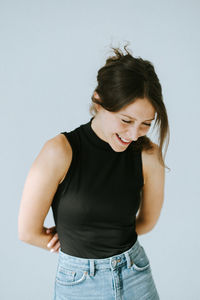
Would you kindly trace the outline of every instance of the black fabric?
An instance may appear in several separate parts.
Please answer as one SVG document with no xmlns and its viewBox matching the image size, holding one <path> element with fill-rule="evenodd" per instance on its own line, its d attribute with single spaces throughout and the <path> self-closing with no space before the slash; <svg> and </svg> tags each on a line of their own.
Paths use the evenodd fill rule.
<svg viewBox="0 0 200 300">
<path fill-rule="evenodd" d="M 89 122 L 84 124 L 69 132 L 60 132 L 66 136 L 72 147 L 72 160 L 67 174 L 55 193 L 52 203 L 52 207 L 53 215 L 61 246 L 61 251 L 70 255 L 83 258 L 106 258 L 123 252 L 127 250 L 134 244 L 137 239 L 137 234 L 135 230 L 135 219 L 140 203 L 140 194 L 143 182 L 141 151 L 134 150 L 134 141 L 122 152 L 117 152 L 113 150 L 109 144 L 98 137 L 91 127 L 92 117 Z"/>
</svg>

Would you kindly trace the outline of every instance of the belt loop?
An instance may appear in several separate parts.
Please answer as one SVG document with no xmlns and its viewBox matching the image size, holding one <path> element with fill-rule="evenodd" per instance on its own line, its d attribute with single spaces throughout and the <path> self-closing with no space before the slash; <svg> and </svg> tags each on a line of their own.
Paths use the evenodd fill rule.
<svg viewBox="0 0 200 300">
<path fill-rule="evenodd" d="M 127 264 L 127 268 L 130 268 L 131 266 L 131 260 L 130 256 L 128 252 L 126 252 L 124 253 L 126 258 Z"/>
<path fill-rule="evenodd" d="M 94 271 L 95 273 L 94 266 L 94 260 L 92 259 L 90 259 L 90 276 L 94 276 Z"/>
</svg>

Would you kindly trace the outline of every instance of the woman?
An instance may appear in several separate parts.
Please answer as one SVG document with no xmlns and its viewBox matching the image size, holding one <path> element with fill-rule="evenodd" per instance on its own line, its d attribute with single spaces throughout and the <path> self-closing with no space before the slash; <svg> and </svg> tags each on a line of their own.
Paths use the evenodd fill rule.
<svg viewBox="0 0 200 300">
<path fill-rule="evenodd" d="M 158 220 L 164 200 L 164 188 L 165 166 L 162 154 L 163 143 L 167 137 L 169 142 L 169 130 L 167 113 L 163 101 L 161 86 L 153 66 L 149 61 L 133 57 L 125 47 L 126 56 L 118 48 L 113 48 L 115 54 L 107 59 L 105 65 L 98 72 L 97 80 L 98 84 L 92 96 L 92 103 L 90 107 L 91 119 L 86 123 L 69 132 L 62 132 L 46 142 L 34 162 L 26 179 L 22 197 L 19 215 L 19 238 L 28 243 L 46 249 L 52 249 L 60 254 L 55 279 L 54 300 L 65 299 L 75 300 L 80 299 L 103 299 L 107 300 L 116 299 L 159 299 L 159 295 L 153 278 L 149 259 L 137 236 L 151 231 Z M 159 131 L 159 145 L 154 143 L 146 136 L 154 119 Z M 42 225 L 51 206 L 56 226 L 48 229 Z"/>
</svg>

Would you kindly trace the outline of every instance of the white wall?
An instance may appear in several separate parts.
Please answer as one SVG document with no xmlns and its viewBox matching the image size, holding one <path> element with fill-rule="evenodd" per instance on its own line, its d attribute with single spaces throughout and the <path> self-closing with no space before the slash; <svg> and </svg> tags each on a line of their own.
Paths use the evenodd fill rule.
<svg viewBox="0 0 200 300">
<path fill-rule="evenodd" d="M 139 237 L 149 255 L 156 284 L 162 300 L 199 300 L 199 257 L 200 249 L 198 221 L 200 205 L 199 200 L 199 76 L 200 64 L 199 60 L 200 46 L 199 34 L 200 22 L 200 1 L 165 1 L 155 0 L 127 1 L 61 0 L 56 1 L 34 0 L 0 0 L 0 115 L 1 137 L 1 248 L 0 252 L 1 262 L 1 299 L 51 299 L 57 260 L 57 255 L 24 243 L 18 240 L 17 219 L 22 190 L 30 166 L 46 140 L 63 131 L 71 130 L 90 119 L 89 108 L 91 94 L 96 86 L 96 77 L 98 69 L 103 65 L 107 56 L 111 54 L 109 46 L 122 46 L 129 40 L 133 55 L 152 61 L 162 85 L 164 98 L 169 116 L 171 138 L 166 159 L 167 165 L 171 168 L 171 172 L 166 172 L 165 200 L 159 221 L 152 232 Z M 46 219 L 46 226 L 53 226 L 51 210 Z"/>
</svg>

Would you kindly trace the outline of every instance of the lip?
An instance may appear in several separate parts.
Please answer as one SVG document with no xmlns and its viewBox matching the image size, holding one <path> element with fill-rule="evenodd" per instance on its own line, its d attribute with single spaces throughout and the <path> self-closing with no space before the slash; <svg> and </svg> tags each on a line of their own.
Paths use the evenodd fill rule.
<svg viewBox="0 0 200 300">
<path fill-rule="evenodd" d="M 125 145 L 128 145 L 132 142 L 131 141 L 127 142 L 122 141 L 118 136 L 117 132 L 116 135 L 118 139 L 121 143 Z"/>
</svg>

